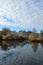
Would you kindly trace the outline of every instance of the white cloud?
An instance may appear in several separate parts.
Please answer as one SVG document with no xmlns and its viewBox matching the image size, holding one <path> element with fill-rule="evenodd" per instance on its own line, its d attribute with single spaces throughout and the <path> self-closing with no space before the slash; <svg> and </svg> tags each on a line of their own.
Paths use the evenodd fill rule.
<svg viewBox="0 0 43 65">
<path fill-rule="evenodd" d="M 23 28 L 26 27 L 24 28 L 29 27 L 33 27 L 31 28 L 36 27 L 37 28 L 38 27 L 43 28 L 43 10 L 42 5 L 43 7 L 43 1 L 42 0 L 39 2 L 40 1 L 35 2 L 35 0 L 0 0 L 0 25 L 4 25 L 8 26 L 19 27 Z M 14 22 L 10 22 L 12 23 L 5 21 L 6 20 L 1 17 L 3 16 L 10 18 L 13 18 L 11 19 L 15 21 Z M 39 8 L 39 6 L 40 6 L 40 7 Z"/>
</svg>

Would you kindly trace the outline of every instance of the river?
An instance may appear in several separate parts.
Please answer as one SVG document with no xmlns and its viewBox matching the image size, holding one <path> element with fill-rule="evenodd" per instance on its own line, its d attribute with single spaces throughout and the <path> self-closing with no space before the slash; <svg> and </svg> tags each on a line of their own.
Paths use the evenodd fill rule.
<svg viewBox="0 0 43 65">
<path fill-rule="evenodd" d="M 15 41 L 1 41 L 0 44 L 0 65 L 43 65 L 43 43 L 30 43 L 30 42 L 26 40 L 27 41 L 19 41 L 21 42 Z M 3 45 L 2 46 L 2 44 L 3 44 Z M 7 44 L 7 45 L 6 46 L 6 44 Z"/>
</svg>

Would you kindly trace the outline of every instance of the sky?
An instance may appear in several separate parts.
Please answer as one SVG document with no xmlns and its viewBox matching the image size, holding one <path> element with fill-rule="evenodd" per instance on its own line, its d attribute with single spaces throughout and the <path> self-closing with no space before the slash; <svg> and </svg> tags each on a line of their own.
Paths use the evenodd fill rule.
<svg viewBox="0 0 43 65">
<path fill-rule="evenodd" d="M 0 30 L 5 27 L 7 27 L 11 29 L 12 30 L 17 30 L 15 31 L 23 30 L 27 30 L 25 31 L 32 30 L 34 28 L 36 28 L 38 32 L 39 31 L 42 29 L 43 31 L 43 0 L 0 0 Z"/>
</svg>

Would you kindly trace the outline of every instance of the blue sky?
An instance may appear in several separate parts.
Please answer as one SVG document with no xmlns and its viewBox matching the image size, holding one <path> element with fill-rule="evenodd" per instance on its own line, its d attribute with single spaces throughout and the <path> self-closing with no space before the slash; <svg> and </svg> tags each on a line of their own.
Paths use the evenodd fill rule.
<svg viewBox="0 0 43 65">
<path fill-rule="evenodd" d="M 15 31 L 23 30 L 27 30 L 25 31 L 32 30 L 34 28 L 36 28 L 38 32 L 39 31 L 42 29 L 43 31 L 43 0 L 0 0 L 0 30 L 5 27 L 7 27 L 11 29 L 12 30 L 17 30 Z"/>
</svg>

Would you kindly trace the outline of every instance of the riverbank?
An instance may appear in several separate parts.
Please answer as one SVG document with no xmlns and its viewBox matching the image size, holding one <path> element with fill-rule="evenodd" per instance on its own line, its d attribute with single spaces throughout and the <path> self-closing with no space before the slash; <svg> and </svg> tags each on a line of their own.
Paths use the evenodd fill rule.
<svg viewBox="0 0 43 65">
<path fill-rule="evenodd" d="M 43 42 L 43 40 L 39 39 L 40 40 L 30 40 L 28 41 L 39 43 Z"/>
<path fill-rule="evenodd" d="M 23 30 L 16 32 L 17 31 L 12 31 L 7 28 L 5 28 L 1 31 L 0 32 L 0 40 L 19 40 L 17 41 L 22 40 L 26 40 L 27 39 L 31 41 L 38 42 L 43 41 L 42 38 L 43 40 L 43 31 L 40 33 L 35 32 L 31 31 L 23 31 Z M 40 40 L 37 40 L 37 37 L 39 39 L 40 37 Z"/>
</svg>

